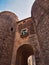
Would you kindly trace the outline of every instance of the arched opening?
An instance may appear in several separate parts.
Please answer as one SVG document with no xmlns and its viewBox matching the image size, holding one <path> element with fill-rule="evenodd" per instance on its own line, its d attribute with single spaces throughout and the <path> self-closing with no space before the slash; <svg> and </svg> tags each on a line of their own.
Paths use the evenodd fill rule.
<svg viewBox="0 0 49 65">
<path fill-rule="evenodd" d="M 19 47 L 17 51 L 17 56 L 16 56 L 16 65 L 33 65 L 33 64 L 35 65 L 34 63 L 35 61 L 33 62 L 33 55 L 34 55 L 32 46 L 28 44 L 25 44 Z M 31 55 L 32 59 L 30 58 Z M 31 63 L 32 61 L 33 63 Z M 31 61 L 31 62 L 30 61 Z"/>
</svg>

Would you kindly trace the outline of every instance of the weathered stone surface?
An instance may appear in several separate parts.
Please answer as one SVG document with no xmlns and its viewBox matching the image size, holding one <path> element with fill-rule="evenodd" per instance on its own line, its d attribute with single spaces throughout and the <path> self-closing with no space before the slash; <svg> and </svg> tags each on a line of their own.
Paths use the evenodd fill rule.
<svg viewBox="0 0 49 65">
<path fill-rule="evenodd" d="M 14 42 L 16 29 L 16 23 L 18 20 L 17 16 L 13 13 L 7 11 L 5 12 L 1 12 L 0 15 L 0 65 L 11 65 L 11 62 L 13 49 Z"/>
<path fill-rule="evenodd" d="M 0 15 L 0 65 L 28 65 L 27 60 L 30 55 L 34 55 L 35 57 L 36 65 L 49 65 L 49 1 L 47 0 L 36 0 L 33 5 L 32 8 L 31 15 L 32 16 L 23 20 L 19 21 L 18 22 L 18 17 L 14 14 L 10 12 L 6 11 L 7 12 L 1 12 Z M 29 35 L 26 35 L 22 37 L 21 34 L 22 30 L 26 30 L 28 34 Z"/>
<path fill-rule="evenodd" d="M 36 0 L 36 4 L 37 2 L 41 7 L 47 11 L 49 10 L 49 0 Z"/>
<path fill-rule="evenodd" d="M 41 51 L 38 39 L 36 32 L 35 27 L 33 23 L 34 23 L 34 19 L 33 21 L 31 17 L 30 17 L 20 21 L 18 21 L 17 17 L 14 17 L 16 16 L 12 13 L 10 12 L 3 12 L 1 13 L 0 14 L 0 43 L 1 41 L 0 46 L 0 65 L 4 65 L 2 64 L 7 65 L 20 65 L 18 64 L 23 65 L 28 65 L 27 60 L 30 55 L 34 55 L 35 57 L 36 62 L 34 62 L 38 65 L 41 65 L 42 59 Z M 28 35 L 23 37 L 21 37 L 21 31 L 24 30 L 25 28 L 28 32 Z"/>
<path fill-rule="evenodd" d="M 41 51 L 41 55 L 43 56 L 41 56 L 43 60 L 43 64 L 41 62 L 41 65 L 45 65 L 49 65 L 49 0 L 36 0 L 33 6 L 32 7 L 31 16 L 32 14 L 32 19 L 34 19 L 34 22 L 36 26 L 35 25 L 36 29 L 36 33 L 38 37 L 39 44 Z"/>
<path fill-rule="evenodd" d="M 28 18 L 20 21 L 16 23 L 19 23 L 17 25 L 17 29 L 15 41 L 16 43 L 17 41 L 17 45 L 15 42 L 15 46 L 18 48 L 16 49 L 15 47 L 16 50 L 16 64 L 14 65 L 20 65 L 18 64 L 23 65 L 28 65 L 27 60 L 30 55 L 34 55 L 35 56 L 36 64 L 39 65 L 40 65 L 41 61 L 42 62 L 40 50 L 39 42 L 36 34 L 35 31 L 33 24 L 32 18 Z M 28 36 L 22 38 L 21 35 L 21 30 L 24 30 L 22 29 L 27 29 L 29 34 Z M 13 59 L 13 61 L 14 61 L 14 60 Z M 12 64 L 13 64 L 13 63 L 12 62 Z"/>
</svg>

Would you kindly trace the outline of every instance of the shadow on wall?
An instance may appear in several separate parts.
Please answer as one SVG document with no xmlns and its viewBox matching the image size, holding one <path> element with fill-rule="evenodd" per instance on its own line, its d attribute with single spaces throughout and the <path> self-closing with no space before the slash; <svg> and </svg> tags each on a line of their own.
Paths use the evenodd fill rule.
<svg viewBox="0 0 49 65">
<path fill-rule="evenodd" d="M 35 59 L 35 57 L 34 57 L 33 49 L 32 46 L 28 44 L 25 44 L 19 47 L 17 51 L 17 56 L 16 56 L 16 64 L 15 65 L 33 65 L 34 64 L 35 65 L 35 60 L 33 61 L 33 59 Z M 32 63 L 32 62 L 34 62 Z M 31 57 L 30 56 L 31 56 Z M 29 58 L 30 57 L 30 58 Z M 31 62 L 30 61 L 31 61 Z"/>
</svg>

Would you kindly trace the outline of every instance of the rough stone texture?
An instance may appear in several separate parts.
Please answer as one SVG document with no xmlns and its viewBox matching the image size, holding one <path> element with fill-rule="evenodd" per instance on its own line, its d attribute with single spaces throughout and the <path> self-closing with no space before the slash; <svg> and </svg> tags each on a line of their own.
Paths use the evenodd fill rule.
<svg viewBox="0 0 49 65">
<path fill-rule="evenodd" d="M 34 19 L 33 19 L 30 17 L 20 21 L 18 21 L 18 19 L 13 13 L 9 12 L 4 12 L 0 13 L 0 65 L 28 65 L 27 60 L 29 56 L 34 55 L 35 57 L 36 65 L 41 65 L 43 59 L 42 58 L 41 50 L 40 47 L 38 39 L 36 32 L 36 30 L 34 24 Z M 27 30 L 28 31 L 28 35 L 24 37 L 21 37 L 21 31 L 23 30 Z"/>
<path fill-rule="evenodd" d="M 32 7 L 31 16 L 31 17 L 25 19 L 20 21 L 18 21 L 18 19 L 16 15 L 10 12 L 4 12 L 0 13 L 0 65 L 28 65 L 27 60 L 29 56 L 34 55 L 35 57 L 36 65 L 49 65 L 49 1 L 47 0 L 36 0 L 33 5 Z M 23 37 L 21 36 L 22 34 L 21 35 L 22 30 L 27 30 L 28 34 L 28 35 Z"/>
<path fill-rule="evenodd" d="M 12 57 L 15 58 L 16 57 L 16 62 L 15 60 L 16 64 L 15 65 L 20 65 L 18 64 L 23 65 L 28 65 L 27 60 L 30 55 L 34 55 L 37 63 L 35 64 L 40 65 L 41 59 L 42 61 L 41 57 L 40 48 L 37 36 L 34 29 L 32 18 L 27 18 L 18 22 L 17 23 L 17 30 L 15 40 L 16 43 L 17 41 L 17 45 L 15 42 L 15 46 L 14 51 L 16 48 L 16 54 Z M 22 29 L 27 29 L 29 34 L 27 37 L 22 38 L 21 35 L 21 30 L 24 30 Z M 12 64 L 14 65 L 14 59 L 13 58 L 13 63 Z M 15 55 L 16 55 L 17 56 L 15 56 Z"/>
<path fill-rule="evenodd" d="M 18 20 L 17 16 L 13 13 L 6 11 L 5 12 L 1 12 L 0 15 L 0 65 L 11 65 L 11 62 L 13 49 L 14 42 L 16 29 L 16 23 Z"/>
<path fill-rule="evenodd" d="M 34 19 L 34 25 L 36 29 L 36 33 L 38 37 L 39 44 L 41 51 L 41 58 L 43 59 L 41 65 L 49 65 L 49 0 L 36 0 L 32 7 L 31 16 L 32 14 L 32 19 Z"/>
<path fill-rule="evenodd" d="M 36 0 L 36 4 L 37 3 L 43 8 L 47 11 L 49 10 L 49 0 Z"/>
</svg>

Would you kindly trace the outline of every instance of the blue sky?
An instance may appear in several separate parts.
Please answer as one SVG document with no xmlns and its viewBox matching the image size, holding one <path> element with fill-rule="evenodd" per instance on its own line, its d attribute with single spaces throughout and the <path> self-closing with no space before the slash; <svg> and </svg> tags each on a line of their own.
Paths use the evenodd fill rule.
<svg viewBox="0 0 49 65">
<path fill-rule="evenodd" d="M 3 11 L 9 11 L 13 12 L 17 15 L 20 20 L 23 19 L 24 19 L 31 16 L 31 10 L 32 4 L 33 4 L 35 0 L 0 0 L 0 12 Z"/>
</svg>

